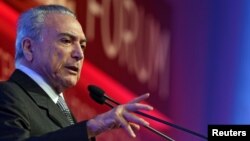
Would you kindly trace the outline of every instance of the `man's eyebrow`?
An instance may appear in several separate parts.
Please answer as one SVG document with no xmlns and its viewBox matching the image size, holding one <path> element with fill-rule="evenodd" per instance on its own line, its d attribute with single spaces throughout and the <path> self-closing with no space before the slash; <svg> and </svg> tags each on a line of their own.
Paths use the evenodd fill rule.
<svg viewBox="0 0 250 141">
<path fill-rule="evenodd" d="M 59 36 L 67 36 L 74 40 L 77 38 L 75 35 L 68 33 L 59 33 L 58 37 Z M 87 42 L 87 39 L 80 39 L 80 41 L 81 43 L 86 42 Z"/>
</svg>

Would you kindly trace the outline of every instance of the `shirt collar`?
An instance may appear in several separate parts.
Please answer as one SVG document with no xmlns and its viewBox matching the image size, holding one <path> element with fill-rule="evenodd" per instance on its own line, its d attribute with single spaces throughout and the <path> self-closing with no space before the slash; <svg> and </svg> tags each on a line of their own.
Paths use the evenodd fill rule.
<svg viewBox="0 0 250 141">
<path fill-rule="evenodd" d="M 63 94 L 61 93 L 58 95 L 48 83 L 46 83 L 46 81 L 41 77 L 43 76 L 41 76 L 33 70 L 21 64 L 19 64 L 15 67 L 25 73 L 27 75 L 37 83 L 48 95 L 54 103 L 57 103 L 59 95 L 63 96 Z"/>
</svg>

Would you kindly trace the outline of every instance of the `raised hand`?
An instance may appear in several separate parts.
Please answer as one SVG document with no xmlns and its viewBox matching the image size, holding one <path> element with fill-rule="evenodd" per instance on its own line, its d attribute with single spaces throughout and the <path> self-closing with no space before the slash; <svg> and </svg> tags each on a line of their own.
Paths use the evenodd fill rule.
<svg viewBox="0 0 250 141">
<path fill-rule="evenodd" d="M 89 120 L 87 123 L 89 138 L 97 135 L 108 130 L 118 128 L 122 128 L 126 130 L 131 137 L 136 137 L 135 132 L 135 130 L 139 130 L 140 129 L 140 125 L 147 126 L 150 124 L 142 118 L 133 113 L 136 111 L 143 110 L 153 110 L 153 107 L 149 105 L 145 104 L 141 104 L 140 102 L 148 98 L 149 94 L 147 93 L 132 100 L 125 104 L 119 105 L 111 110 L 105 113 L 99 115 L 94 118 Z"/>
</svg>

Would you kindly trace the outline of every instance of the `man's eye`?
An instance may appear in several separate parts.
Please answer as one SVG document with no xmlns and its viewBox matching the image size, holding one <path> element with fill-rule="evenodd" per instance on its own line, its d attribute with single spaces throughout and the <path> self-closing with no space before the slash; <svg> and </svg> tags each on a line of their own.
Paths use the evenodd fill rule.
<svg viewBox="0 0 250 141">
<path fill-rule="evenodd" d="M 67 39 L 61 39 L 61 42 L 66 44 L 71 43 L 71 40 Z"/>
<path fill-rule="evenodd" d="M 86 45 L 80 45 L 83 50 L 87 49 L 86 48 Z"/>
</svg>

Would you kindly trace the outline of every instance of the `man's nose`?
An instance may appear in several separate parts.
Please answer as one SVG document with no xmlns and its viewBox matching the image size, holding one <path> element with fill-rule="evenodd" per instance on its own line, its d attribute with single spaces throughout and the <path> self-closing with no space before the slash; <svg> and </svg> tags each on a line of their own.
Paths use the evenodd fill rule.
<svg viewBox="0 0 250 141">
<path fill-rule="evenodd" d="M 84 51 L 80 44 L 78 43 L 79 44 L 75 44 L 73 48 L 72 55 L 72 57 L 76 59 L 76 60 L 80 60 L 84 58 Z"/>
</svg>

